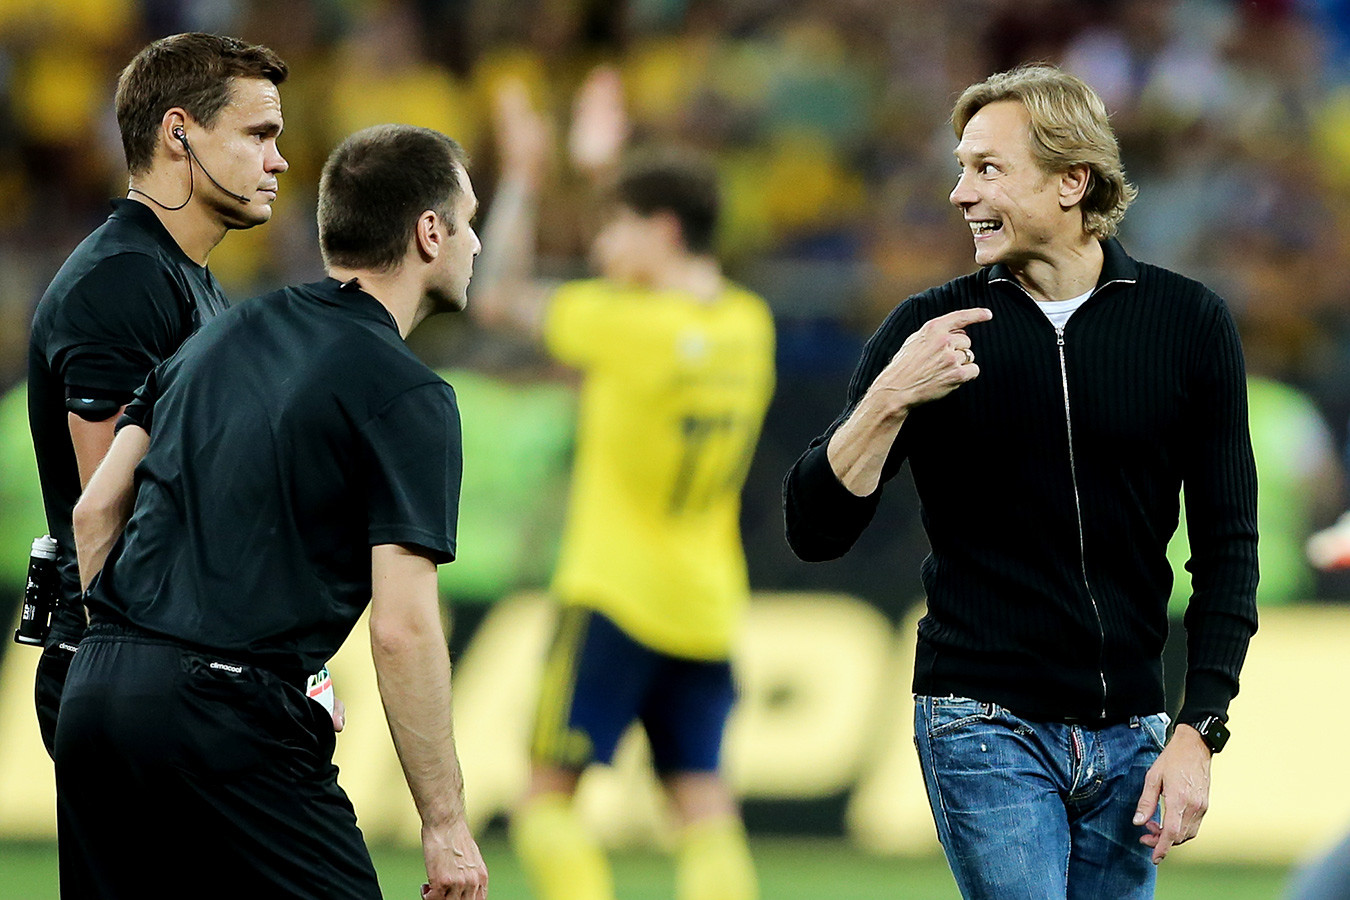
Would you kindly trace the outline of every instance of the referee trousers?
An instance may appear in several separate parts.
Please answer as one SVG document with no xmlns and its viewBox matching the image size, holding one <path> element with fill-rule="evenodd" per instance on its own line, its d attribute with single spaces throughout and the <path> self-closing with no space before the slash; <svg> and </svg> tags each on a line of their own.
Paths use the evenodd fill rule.
<svg viewBox="0 0 1350 900">
<path fill-rule="evenodd" d="M 61 893 L 63 898 L 225 897 L 258 900 L 265 898 L 379 898 L 378 882 L 350 802 L 336 782 L 337 770 L 331 759 L 336 740 L 328 714 L 301 689 L 264 670 L 207 655 L 118 626 L 92 625 L 70 667 L 55 736 Z"/>
</svg>

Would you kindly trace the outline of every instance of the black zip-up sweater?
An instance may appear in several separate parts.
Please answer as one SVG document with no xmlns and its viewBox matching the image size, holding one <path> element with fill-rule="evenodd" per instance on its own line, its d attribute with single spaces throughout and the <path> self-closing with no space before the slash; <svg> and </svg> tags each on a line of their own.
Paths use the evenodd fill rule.
<svg viewBox="0 0 1350 900">
<path fill-rule="evenodd" d="M 1186 697 L 1179 721 L 1193 723 L 1210 714 L 1226 717 L 1257 616 L 1256 477 L 1248 427 L 1244 365 L 1235 326 L 1221 298 L 1194 280 L 1132 260 L 1115 240 L 1108 240 L 1098 286 L 1060 333 L 1001 264 L 915 295 L 896 308 L 869 342 L 850 385 L 847 409 L 792 467 L 784 484 L 787 539 L 798 556 L 810 562 L 840 557 L 871 521 L 882 490 L 860 499 L 841 486 L 827 459 L 827 442 L 908 336 L 933 317 L 961 308 L 988 307 L 994 318 L 967 329 L 981 374 L 944 398 L 911 410 L 883 467 L 883 485 L 909 459 L 932 549 L 921 570 L 929 608 L 919 625 L 914 689 L 917 694 L 963 696 L 999 704 L 1030 719 L 1106 724 L 1164 709 L 1161 663 L 1172 575 L 1164 550 L 1178 523 L 1180 487 L 1185 485 L 1194 592 L 1185 616 L 1189 657 Z"/>
</svg>

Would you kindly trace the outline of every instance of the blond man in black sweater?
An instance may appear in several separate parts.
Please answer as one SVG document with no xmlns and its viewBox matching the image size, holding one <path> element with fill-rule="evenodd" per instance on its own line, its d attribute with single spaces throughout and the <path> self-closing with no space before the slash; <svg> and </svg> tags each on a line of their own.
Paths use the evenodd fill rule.
<svg viewBox="0 0 1350 900">
<path fill-rule="evenodd" d="M 1227 710 L 1256 620 L 1256 476 L 1248 432 L 1243 360 L 1235 326 L 1222 300 L 1198 282 L 1131 259 L 1113 236 L 1135 190 L 1126 182 L 1103 103 L 1083 81 L 1047 65 L 998 74 L 966 90 L 953 111 L 960 176 L 950 198 L 971 229 L 979 271 L 907 299 L 870 340 L 850 387 L 847 408 L 791 469 L 784 484 L 788 539 L 799 556 L 815 561 L 842 556 L 870 521 L 883 485 L 909 459 L 933 550 L 922 571 L 929 609 L 920 624 L 914 681 L 917 744 L 938 832 L 964 897 L 1151 898 L 1156 866 L 1175 844 L 1194 838 L 1208 803 L 1211 755 L 1227 740 Z M 1181 485 L 1185 484 L 1194 592 L 1186 613 L 1189 653 L 1186 702 L 1169 740 L 1161 668 L 1171 576 L 1164 549 L 1177 525 Z"/>
</svg>

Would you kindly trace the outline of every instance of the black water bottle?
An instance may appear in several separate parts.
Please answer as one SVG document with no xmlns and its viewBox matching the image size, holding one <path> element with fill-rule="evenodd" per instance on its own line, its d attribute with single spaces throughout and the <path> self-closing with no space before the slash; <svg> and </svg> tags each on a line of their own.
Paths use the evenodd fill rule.
<svg viewBox="0 0 1350 900">
<path fill-rule="evenodd" d="M 17 643 L 38 646 L 43 645 L 50 631 L 52 617 L 55 610 L 58 590 L 58 575 L 56 565 L 57 540 L 46 535 L 33 541 L 28 570 L 21 620 L 13 638 Z"/>
</svg>

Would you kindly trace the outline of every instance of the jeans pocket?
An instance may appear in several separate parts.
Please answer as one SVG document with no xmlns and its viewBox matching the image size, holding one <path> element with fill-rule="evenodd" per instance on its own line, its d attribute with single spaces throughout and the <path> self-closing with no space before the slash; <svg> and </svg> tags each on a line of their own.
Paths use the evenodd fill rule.
<svg viewBox="0 0 1350 900">
<path fill-rule="evenodd" d="M 976 723 L 986 723 L 994 720 L 998 712 L 998 708 L 995 704 L 957 697 L 942 697 L 929 699 L 928 731 L 931 738 L 937 738 L 956 731 Z"/>
<path fill-rule="evenodd" d="M 1164 749 L 1166 742 L 1166 734 L 1170 719 L 1165 712 L 1152 715 L 1142 716 L 1138 719 L 1141 730 L 1147 737 L 1159 753 Z"/>
</svg>

